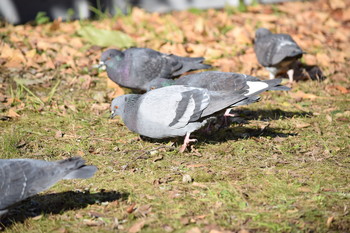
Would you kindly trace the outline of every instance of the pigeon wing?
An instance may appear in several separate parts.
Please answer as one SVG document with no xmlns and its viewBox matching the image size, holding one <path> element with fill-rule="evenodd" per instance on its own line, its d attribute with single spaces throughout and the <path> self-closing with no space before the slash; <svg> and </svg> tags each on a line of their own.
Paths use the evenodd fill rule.
<svg viewBox="0 0 350 233">
<path fill-rule="evenodd" d="M 181 68 L 183 66 L 175 59 L 171 59 L 168 54 L 163 54 L 159 52 L 152 50 L 153 49 L 140 48 L 134 56 L 134 67 L 137 67 L 139 75 L 145 77 L 146 80 L 150 81 L 156 78 L 171 78 L 173 72 Z"/>
<path fill-rule="evenodd" d="M 157 123 L 174 129 L 183 127 L 189 123 L 189 122 L 198 120 L 201 116 L 202 111 L 209 105 L 210 98 L 207 90 L 200 88 L 188 87 L 181 85 L 174 85 L 153 90 L 144 95 L 141 100 L 138 111 L 138 119 L 142 122 L 152 122 L 157 121 Z"/>
</svg>

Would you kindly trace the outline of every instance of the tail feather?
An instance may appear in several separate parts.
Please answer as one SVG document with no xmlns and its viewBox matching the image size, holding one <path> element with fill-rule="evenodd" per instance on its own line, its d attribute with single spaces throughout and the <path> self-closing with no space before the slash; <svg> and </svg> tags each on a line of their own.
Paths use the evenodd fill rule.
<svg viewBox="0 0 350 233">
<path fill-rule="evenodd" d="M 248 98 L 236 103 L 233 105 L 231 106 L 235 106 L 248 105 L 254 103 L 260 100 L 260 97 L 258 96 L 252 96 L 248 97 Z"/>
<path fill-rule="evenodd" d="M 274 79 L 270 80 L 266 80 L 262 81 L 269 85 L 270 86 L 266 89 L 269 90 L 275 90 L 288 91 L 292 89 L 286 86 L 285 86 L 279 84 L 282 82 L 282 79 Z"/>
<path fill-rule="evenodd" d="M 98 169 L 94 166 L 87 166 L 86 167 L 85 162 L 82 158 L 78 157 L 73 157 L 68 159 L 59 161 L 58 162 L 63 168 L 69 171 L 66 176 L 63 177 L 63 179 L 72 179 L 79 178 L 83 179 L 92 177 L 97 170 Z"/>
<path fill-rule="evenodd" d="M 97 170 L 97 167 L 93 166 L 84 166 L 72 171 L 66 175 L 63 179 L 85 179 L 89 178 L 93 176 Z"/>
</svg>

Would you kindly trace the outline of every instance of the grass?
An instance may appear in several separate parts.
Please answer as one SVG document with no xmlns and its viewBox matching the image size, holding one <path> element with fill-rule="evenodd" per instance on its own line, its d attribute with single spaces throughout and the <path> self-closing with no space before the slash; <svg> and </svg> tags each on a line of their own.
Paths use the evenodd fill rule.
<svg viewBox="0 0 350 233">
<path fill-rule="evenodd" d="M 76 106 L 76 113 L 68 109 L 63 115 L 60 108 L 54 109 L 50 106 L 42 112 L 23 110 L 18 120 L 0 122 L 3 132 L 0 137 L 3 158 L 22 157 L 53 160 L 81 154 L 89 163 L 99 166 L 99 172 L 91 179 L 60 182 L 48 191 L 25 202 L 13 210 L 11 217 L 17 219 L 18 210 L 23 210 L 25 217 L 14 223 L 4 222 L 11 225 L 7 232 L 37 232 L 40 225 L 40 231 L 99 232 L 108 232 L 115 228 L 127 230 L 140 219 L 145 219 L 144 232 L 163 232 L 165 228 L 183 232 L 195 226 L 234 230 L 247 229 L 252 231 L 283 232 L 308 231 L 325 232 L 348 229 L 350 219 L 347 210 L 349 199 L 349 135 L 348 124 L 336 120 L 331 122 L 323 115 L 304 114 L 293 107 L 283 107 L 285 101 L 289 99 L 288 94 L 274 92 L 263 95 L 263 102 L 239 109 L 241 115 L 247 114 L 250 122 L 243 125 L 231 125 L 229 128 L 205 137 L 197 132 L 199 142 L 190 153 L 180 154 L 165 141 L 157 145 L 151 142 L 140 140 L 138 136 L 128 131 L 119 119 L 109 120 L 106 114 L 97 115 L 90 111 L 91 97 L 95 90 L 70 92 L 53 80 L 51 85 L 58 90 L 47 89 L 47 95 L 60 106 L 65 99 Z M 346 102 L 318 100 L 308 104 L 303 101 L 297 104 L 314 113 L 326 108 L 334 108 L 333 115 L 344 113 L 347 109 Z M 115 200 L 108 202 L 99 201 L 104 198 L 102 192 L 117 192 Z M 195 182 L 183 184 L 182 177 L 187 173 Z M 22 99 L 39 98 L 28 91 L 27 96 L 22 93 Z M 270 125 L 261 132 L 261 126 L 267 119 Z M 128 214 L 127 209 L 134 204 L 137 210 Z M 89 201 L 76 203 L 79 196 L 83 196 Z M 297 88 L 304 90 L 308 85 L 300 83 Z M 311 125 L 304 128 L 295 127 L 301 124 Z M 99 80 L 96 90 L 105 80 Z M 327 219 L 333 217 L 332 222 L 327 225 Z M 16 86 L 21 91 L 23 86 Z M 87 98 L 86 102 L 78 100 Z M 319 130 L 315 130 L 316 123 Z"/>
</svg>

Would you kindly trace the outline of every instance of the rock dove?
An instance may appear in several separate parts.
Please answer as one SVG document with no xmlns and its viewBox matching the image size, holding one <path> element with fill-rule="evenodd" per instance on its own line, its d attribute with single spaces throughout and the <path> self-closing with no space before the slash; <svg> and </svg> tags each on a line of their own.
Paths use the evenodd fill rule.
<svg viewBox="0 0 350 233">
<path fill-rule="evenodd" d="M 293 78 L 294 72 L 293 67 L 296 61 L 301 58 L 304 52 L 302 50 L 292 38 L 289 34 L 272 34 L 268 29 L 264 28 L 259 28 L 256 32 L 254 44 L 254 49 L 258 60 L 260 64 L 266 68 L 270 73 L 270 79 L 274 79 L 277 75 L 282 74 L 287 72 L 290 82 L 293 82 Z"/>
<path fill-rule="evenodd" d="M 274 87 L 278 86 L 281 80 L 277 79 L 265 81 L 249 81 L 241 78 L 236 81 L 233 91 L 213 91 L 203 88 L 180 85 L 167 86 L 152 90 L 142 95 L 138 94 L 130 94 L 117 97 L 113 100 L 111 106 L 112 116 L 120 115 L 123 120 L 125 125 L 132 131 L 147 137 L 160 139 L 161 138 L 173 137 L 186 135 L 183 146 L 181 147 L 180 152 L 184 151 L 190 141 L 194 140 L 189 138 L 191 133 L 200 128 L 213 119 L 215 113 L 230 107 L 254 102 L 258 100 L 257 94 Z"/>
<path fill-rule="evenodd" d="M 45 190 L 46 190 L 59 181 L 63 179 L 72 179 L 79 178 L 83 179 L 92 177 L 97 170 L 96 166 L 86 166 L 84 160 L 79 157 L 73 157 L 68 159 L 58 161 L 50 162 L 42 160 L 26 159 L 0 159 L 0 216 L 6 214 L 8 208 L 14 204 Z"/>
<path fill-rule="evenodd" d="M 110 49 L 102 53 L 100 61 L 100 65 L 105 65 L 107 72 L 109 78 L 113 81 L 121 86 L 133 89 L 145 91 L 149 89 L 148 85 L 150 81 L 161 78 L 162 79 L 171 79 L 191 70 L 206 69 L 211 68 L 211 65 L 203 64 L 204 58 L 200 57 L 182 57 L 171 54 L 164 54 L 148 48 L 130 48 L 124 51 L 120 51 L 115 49 Z"/>
<path fill-rule="evenodd" d="M 243 74 L 226 72 L 214 71 L 207 71 L 198 73 L 187 75 L 174 80 L 160 79 L 152 81 L 151 86 L 153 89 L 166 86 L 175 85 L 184 85 L 208 89 L 210 91 L 218 91 L 223 92 L 234 93 L 240 90 L 245 83 L 250 82 L 262 82 L 267 84 L 266 88 L 258 91 L 253 95 L 248 98 L 237 103 L 233 106 L 246 105 L 257 101 L 259 98 L 257 95 L 264 91 L 271 90 L 276 90 L 287 91 L 291 88 L 281 85 L 280 84 L 281 80 L 277 81 L 263 81 L 255 77 Z M 228 112 L 232 109 L 228 108 L 223 116 L 236 116 Z"/>
</svg>

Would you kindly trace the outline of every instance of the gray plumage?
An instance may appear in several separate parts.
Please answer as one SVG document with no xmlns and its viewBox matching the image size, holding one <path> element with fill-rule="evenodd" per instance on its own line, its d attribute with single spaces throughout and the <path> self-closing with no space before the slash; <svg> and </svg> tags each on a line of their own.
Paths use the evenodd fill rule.
<svg viewBox="0 0 350 233">
<path fill-rule="evenodd" d="M 45 190 L 46 190 L 59 181 L 63 179 L 74 179 L 79 178 L 83 179 L 92 177 L 97 170 L 96 166 L 86 166 L 84 160 L 79 157 L 75 157 L 67 159 L 51 162 L 42 160 L 26 159 L 0 159 L 0 216 L 6 213 L 8 208 L 14 204 Z"/>
<path fill-rule="evenodd" d="M 256 32 L 254 44 L 254 49 L 258 60 L 260 64 L 266 68 L 270 73 L 270 79 L 274 78 L 280 74 L 287 73 L 289 77 L 290 81 L 293 81 L 293 67 L 296 61 L 301 58 L 304 52 L 292 38 L 289 34 L 273 34 L 267 29 L 263 28 L 259 28 Z"/>
<path fill-rule="evenodd" d="M 212 67 L 209 65 L 203 64 L 204 58 L 200 57 L 190 58 L 192 57 L 182 57 L 171 54 L 164 54 L 148 48 L 131 48 L 124 51 L 120 51 L 115 49 L 110 49 L 102 53 L 100 62 L 106 66 L 108 77 L 113 81 L 121 86 L 133 89 L 145 91 L 149 88 L 148 84 L 153 80 L 158 79 L 170 79 L 192 70 L 207 69 Z"/>
<path fill-rule="evenodd" d="M 227 91 L 220 91 L 221 88 L 217 88 L 212 85 L 212 90 L 198 87 L 193 87 L 181 85 L 175 85 L 163 87 L 148 92 L 142 95 L 136 94 L 132 94 L 120 96 L 114 99 L 111 105 L 112 117 L 120 115 L 127 127 L 132 131 L 151 138 L 161 138 L 181 136 L 186 135 L 184 145 L 180 151 L 183 151 L 188 142 L 190 133 L 200 128 L 205 125 L 213 114 L 230 107 L 254 102 L 258 100 L 257 94 L 274 87 L 278 86 L 281 80 L 258 81 L 253 76 L 249 82 L 243 77 L 237 78 L 234 84 L 234 89 Z"/>
<path fill-rule="evenodd" d="M 207 71 L 205 72 L 201 72 L 184 76 L 174 80 L 165 79 L 161 79 L 155 80 L 150 84 L 151 89 L 174 85 L 184 85 L 208 89 L 210 91 L 226 91 L 232 93 L 241 89 L 247 88 L 246 83 L 247 81 L 256 82 L 264 82 L 269 84 L 267 89 L 263 89 L 258 93 L 256 95 L 264 91 L 271 90 L 276 90 L 287 91 L 291 88 L 281 85 L 280 84 L 281 80 L 277 81 L 261 80 L 256 77 L 248 75 L 236 73 L 215 71 Z"/>
</svg>

